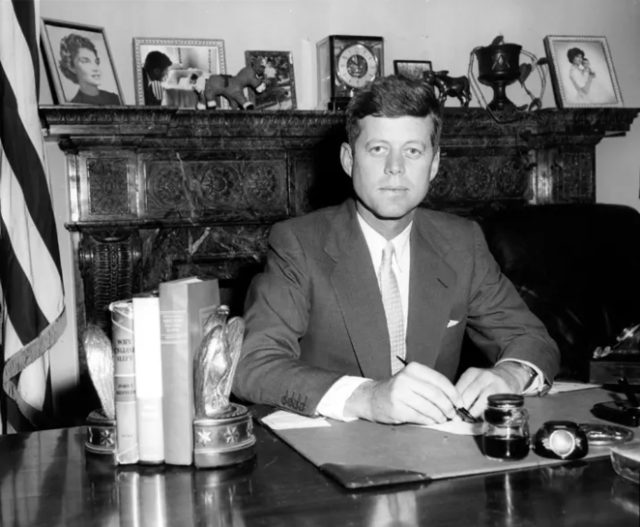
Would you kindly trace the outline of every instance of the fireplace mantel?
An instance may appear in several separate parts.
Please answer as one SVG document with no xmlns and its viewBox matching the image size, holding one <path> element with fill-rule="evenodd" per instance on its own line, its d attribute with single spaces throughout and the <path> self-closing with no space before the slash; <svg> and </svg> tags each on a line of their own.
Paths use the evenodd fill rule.
<svg viewBox="0 0 640 527">
<path fill-rule="evenodd" d="M 106 307 L 111 301 L 156 287 L 161 281 L 198 273 L 220 277 L 226 301 L 238 310 L 246 283 L 262 265 L 269 227 L 276 221 L 341 201 L 349 193 L 350 181 L 339 166 L 339 146 L 344 139 L 344 114 L 336 112 L 292 111 L 267 112 L 201 111 L 156 107 L 103 107 L 41 106 L 40 113 L 47 140 L 57 142 L 67 157 L 71 219 L 65 226 L 74 233 L 74 248 L 84 291 L 79 293 L 78 327 L 82 329 L 88 320 L 107 328 L 109 322 Z M 626 134 L 640 109 L 544 110 L 522 114 L 516 121 L 504 124 L 496 123 L 484 109 L 445 109 L 441 168 L 423 205 L 476 218 L 497 209 L 549 203 L 595 202 L 595 145 L 604 137 Z"/>
</svg>

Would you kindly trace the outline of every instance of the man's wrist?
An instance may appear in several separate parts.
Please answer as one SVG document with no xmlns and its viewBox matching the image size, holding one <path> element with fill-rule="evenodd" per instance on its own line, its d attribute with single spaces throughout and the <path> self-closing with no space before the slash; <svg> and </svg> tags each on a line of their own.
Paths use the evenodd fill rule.
<svg viewBox="0 0 640 527">
<path fill-rule="evenodd" d="M 536 371 L 521 362 L 511 361 L 506 361 L 495 365 L 493 369 L 496 373 L 502 377 L 514 393 L 522 394 L 531 384 L 536 375 Z"/>
<path fill-rule="evenodd" d="M 356 419 L 356 417 L 349 417 L 344 414 L 345 406 L 347 401 L 359 385 L 369 380 L 361 377 L 349 376 L 343 376 L 338 379 L 329 389 L 321 399 L 315 411 L 320 415 L 341 421 L 348 421 Z"/>
<path fill-rule="evenodd" d="M 354 418 L 372 420 L 373 413 L 371 408 L 372 394 L 372 389 L 375 383 L 369 379 L 358 386 L 347 400 L 344 407 L 344 416 L 348 418 Z"/>
</svg>

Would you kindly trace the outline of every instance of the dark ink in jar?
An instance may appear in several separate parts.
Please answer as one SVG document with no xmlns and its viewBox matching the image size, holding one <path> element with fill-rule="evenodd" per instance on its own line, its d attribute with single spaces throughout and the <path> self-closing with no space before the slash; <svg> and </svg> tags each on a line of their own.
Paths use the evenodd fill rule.
<svg viewBox="0 0 640 527">
<path fill-rule="evenodd" d="M 483 439 L 483 449 L 485 456 L 491 459 L 502 461 L 507 461 L 523 459 L 528 455 L 530 447 L 530 437 L 528 423 L 528 413 L 524 406 L 524 397 L 516 394 L 496 394 L 488 397 L 488 404 L 484 414 L 485 421 Z"/>
<path fill-rule="evenodd" d="M 506 460 L 517 460 L 525 458 L 529 451 L 529 440 L 524 438 L 511 438 L 489 437 L 483 438 L 485 456 L 493 459 Z"/>
</svg>

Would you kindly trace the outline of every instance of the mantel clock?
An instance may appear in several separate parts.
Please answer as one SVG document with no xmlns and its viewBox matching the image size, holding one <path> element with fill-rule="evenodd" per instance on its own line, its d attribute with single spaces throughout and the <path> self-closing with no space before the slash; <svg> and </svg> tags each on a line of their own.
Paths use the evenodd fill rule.
<svg viewBox="0 0 640 527">
<path fill-rule="evenodd" d="M 345 108 L 349 100 L 356 92 L 374 79 L 383 75 L 383 50 L 384 42 L 382 37 L 362 36 L 331 35 L 317 43 L 318 77 L 318 87 L 319 107 L 326 107 L 331 110 L 341 110 Z"/>
</svg>

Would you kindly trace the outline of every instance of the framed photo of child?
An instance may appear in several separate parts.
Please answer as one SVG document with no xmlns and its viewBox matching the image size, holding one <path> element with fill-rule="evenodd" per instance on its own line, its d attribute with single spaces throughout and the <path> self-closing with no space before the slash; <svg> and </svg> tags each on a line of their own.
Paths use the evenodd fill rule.
<svg viewBox="0 0 640 527">
<path fill-rule="evenodd" d="M 54 104 L 65 105 L 124 105 L 124 98 L 118 79 L 104 29 L 99 27 L 57 20 L 41 18 L 41 38 L 45 59 L 45 70 L 49 80 Z"/>
<path fill-rule="evenodd" d="M 297 108 L 297 104 L 292 53 L 287 51 L 266 51 L 250 50 L 245 52 L 245 65 L 262 72 L 266 87 L 263 92 L 257 93 L 250 89 L 247 90 L 249 98 L 254 104 L 256 110 L 293 110 Z"/>
<path fill-rule="evenodd" d="M 551 35 L 545 37 L 544 44 L 549 65 L 556 103 L 559 108 L 576 108 L 623 107 L 623 102 L 614 67 L 606 37 L 598 36 L 557 36 Z"/>
<path fill-rule="evenodd" d="M 204 74 L 218 75 L 226 73 L 224 41 L 220 40 L 157 38 L 134 37 L 133 46 L 136 92 L 136 104 L 144 106 L 168 106 L 186 108 L 196 108 L 198 101 L 198 94 L 194 91 L 192 77 Z M 228 108 L 227 99 L 217 97 L 217 107 Z"/>
</svg>

